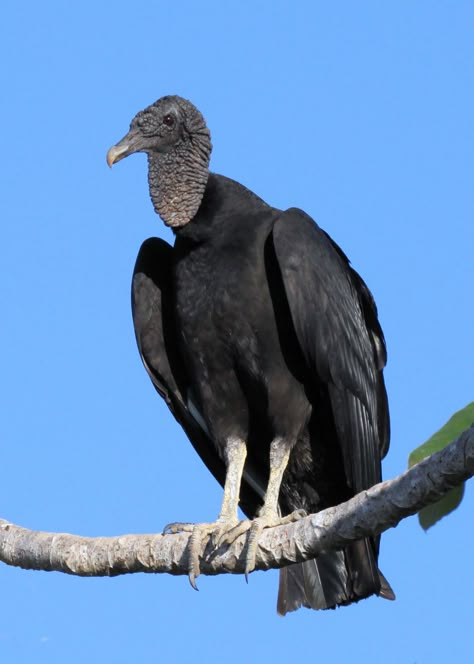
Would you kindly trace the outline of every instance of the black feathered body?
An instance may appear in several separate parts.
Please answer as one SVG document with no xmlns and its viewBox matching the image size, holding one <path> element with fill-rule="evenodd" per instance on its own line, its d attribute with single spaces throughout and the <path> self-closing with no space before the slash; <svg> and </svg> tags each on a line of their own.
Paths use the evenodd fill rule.
<svg viewBox="0 0 474 664">
<path fill-rule="evenodd" d="M 143 271 L 158 284 L 169 319 L 151 318 L 143 297 L 135 297 L 135 311 L 144 305 L 146 324 L 134 322 L 144 362 L 158 390 L 165 395 L 174 414 L 186 430 L 199 454 L 222 485 L 225 475 L 225 446 L 228 439 L 239 438 L 247 442 L 247 457 L 241 492 L 241 506 L 249 518 L 255 517 L 262 503 L 269 473 L 269 443 L 276 438 L 292 450 L 280 491 L 279 508 L 282 516 L 300 508 L 310 513 L 341 502 L 381 480 L 380 461 L 388 446 L 388 409 L 381 370 L 385 362 L 385 345 L 372 298 L 362 279 L 352 270 L 344 254 L 312 220 L 299 210 L 281 211 L 271 207 L 236 182 L 211 173 L 200 208 L 192 221 L 176 231 L 175 247 L 167 252 L 165 275 L 153 274 L 151 255 L 136 264 L 133 292 Z M 321 609 L 346 604 L 374 593 L 390 596 L 391 590 L 377 567 L 378 539 L 367 538 L 340 551 L 321 555 L 317 560 L 281 570 L 279 612 L 284 613 L 303 605 Z M 165 341 L 156 341 L 164 357 L 148 361 L 139 336 L 163 325 Z M 169 374 L 180 388 L 175 387 L 168 390 Z"/>
<path fill-rule="evenodd" d="M 263 203 L 244 188 L 224 178 L 214 178 L 211 183 L 196 219 L 178 232 L 175 247 L 175 276 L 176 316 L 180 347 L 188 370 L 194 398 L 220 455 L 228 439 L 237 437 L 247 441 L 248 463 L 260 470 L 262 487 L 267 473 L 270 440 L 280 438 L 290 444 L 298 439 L 307 425 L 311 410 L 303 385 L 288 369 L 282 350 L 265 266 L 265 248 L 273 224 L 279 213 Z M 248 211 L 242 216 L 242 207 Z M 234 196 L 227 195 L 230 188 Z"/>
<path fill-rule="evenodd" d="M 282 486 L 282 506 L 284 513 L 299 508 L 312 510 L 340 502 L 353 495 L 344 472 L 341 448 L 337 436 L 328 389 L 329 375 L 322 377 L 307 367 L 294 327 L 273 245 L 273 226 L 283 213 L 269 206 L 239 184 L 219 176 L 211 176 L 203 202 L 196 218 L 178 232 L 174 252 L 174 280 L 178 344 L 187 368 L 193 398 L 219 451 L 227 437 L 239 436 L 248 442 L 249 464 L 257 460 L 264 479 L 267 474 L 269 443 L 274 438 L 281 438 L 297 445 Z M 337 262 L 342 273 L 343 261 L 321 230 L 320 235 L 324 248 L 319 259 L 328 262 L 319 269 L 333 272 L 332 263 Z M 373 483 L 380 480 L 380 452 L 369 462 L 376 468 L 370 479 Z M 338 294 L 338 282 L 333 283 L 331 297 L 343 307 L 342 295 Z M 375 358 L 371 357 L 373 379 L 376 380 Z M 372 352 L 367 332 L 368 353 Z M 351 271 L 346 267 L 347 279 Z"/>
</svg>

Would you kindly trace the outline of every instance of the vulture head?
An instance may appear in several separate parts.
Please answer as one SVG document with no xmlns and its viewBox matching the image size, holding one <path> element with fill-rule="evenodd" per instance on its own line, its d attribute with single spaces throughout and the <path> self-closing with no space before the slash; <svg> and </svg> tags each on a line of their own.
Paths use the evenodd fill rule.
<svg viewBox="0 0 474 664">
<path fill-rule="evenodd" d="M 196 107 L 188 101 L 178 96 L 166 96 L 139 112 L 132 120 L 129 132 L 115 145 L 110 148 L 107 154 L 107 162 L 109 166 L 136 152 L 145 152 L 148 157 L 148 176 L 150 195 L 155 210 L 167 225 L 173 228 L 179 228 L 193 219 L 201 203 L 209 175 L 209 163 L 212 146 L 209 131 L 202 115 Z"/>
</svg>

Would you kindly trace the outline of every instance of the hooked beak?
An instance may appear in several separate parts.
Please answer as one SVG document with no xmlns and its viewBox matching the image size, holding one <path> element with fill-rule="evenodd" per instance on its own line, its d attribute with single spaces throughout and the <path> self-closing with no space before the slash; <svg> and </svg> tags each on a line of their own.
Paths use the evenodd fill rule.
<svg viewBox="0 0 474 664">
<path fill-rule="evenodd" d="M 143 142 L 143 138 L 137 130 L 132 129 L 126 136 L 108 150 L 106 158 L 108 166 L 111 167 L 117 162 L 135 152 L 141 151 L 144 147 Z"/>
</svg>

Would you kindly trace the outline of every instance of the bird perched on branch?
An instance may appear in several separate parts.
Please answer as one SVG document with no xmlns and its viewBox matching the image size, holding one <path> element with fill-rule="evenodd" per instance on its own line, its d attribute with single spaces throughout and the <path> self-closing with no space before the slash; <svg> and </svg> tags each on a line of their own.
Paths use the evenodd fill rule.
<svg viewBox="0 0 474 664">
<path fill-rule="evenodd" d="M 345 254 L 307 214 L 295 208 L 282 211 L 269 205 L 239 183 L 209 171 L 211 140 L 204 118 L 192 103 L 177 96 L 165 96 L 136 115 L 126 136 L 107 152 L 109 166 L 135 152 L 147 153 L 149 190 L 154 209 L 175 234 L 174 247 L 157 237 L 146 240 L 139 251 L 132 282 L 133 321 L 139 350 L 148 375 L 208 468 L 224 488 L 223 502 L 215 523 L 168 525 L 168 532 L 189 531 L 189 577 L 193 587 L 199 572 L 199 552 L 210 536 L 215 547 L 228 544 L 247 531 L 246 574 L 254 568 L 258 536 L 263 528 L 282 524 L 339 503 L 381 481 L 381 461 L 389 445 L 389 414 L 382 372 L 387 354 L 374 300 L 363 280 L 351 267 Z M 354 542 L 341 551 L 328 551 L 313 560 L 281 569 L 277 609 L 282 615 L 303 605 L 319 610 L 348 604 L 373 594 L 393 600 L 393 591 L 378 568 L 379 537 Z M 238 503 L 249 520 L 238 520 Z"/>
</svg>

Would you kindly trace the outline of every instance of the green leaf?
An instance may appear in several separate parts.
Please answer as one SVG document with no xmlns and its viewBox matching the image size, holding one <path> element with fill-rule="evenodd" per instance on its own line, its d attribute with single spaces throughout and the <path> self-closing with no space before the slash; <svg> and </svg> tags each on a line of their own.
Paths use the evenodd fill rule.
<svg viewBox="0 0 474 664">
<path fill-rule="evenodd" d="M 471 426 L 474 421 L 474 401 L 453 415 L 447 423 L 426 442 L 411 452 L 408 464 L 411 467 L 433 453 L 442 449 L 452 442 L 464 431 Z M 422 509 L 419 514 L 419 520 L 423 529 L 426 530 L 432 526 L 443 517 L 457 508 L 462 499 L 464 491 L 464 483 L 450 491 L 439 501 Z"/>
<path fill-rule="evenodd" d="M 450 490 L 438 501 L 421 509 L 418 515 L 420 524 L 425 531 L 427 530 L 445 516 L 456 509 L 459 505 L 464 495 L 464 482 L 462 484 Z"/>
<path fill-rule="evenodd" d="M 474 402 L 471 402 L 468 406 L 457 412 L 449 419 L 447 423 L 426 442 L 411 452 L 408 465 L 411 467 L 426 457 L 442 449 L 455 440 L 459 435 L 473 424 L 474 420 Z"/>
</svg>

